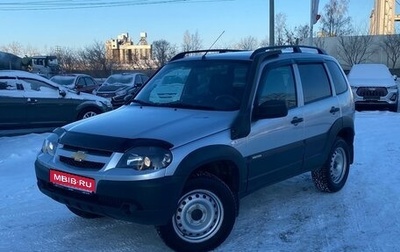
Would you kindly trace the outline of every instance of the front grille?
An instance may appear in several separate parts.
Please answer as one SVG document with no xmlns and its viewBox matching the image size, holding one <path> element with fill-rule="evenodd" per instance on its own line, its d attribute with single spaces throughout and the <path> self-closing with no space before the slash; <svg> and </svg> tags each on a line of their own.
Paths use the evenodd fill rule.
<svg viewBox="0 0 400 252">
<path fill-rule="evenodd" d="M 112 152 L 110 151 L 99 150 L 91 149 L 83 149 L 80 147 L 78 147 L 70 145 L 63 145 L 63 149 L 68 151 L 75 152 L 79 151 L 83 151 L 88 154 L 102 156 L 111 156 Z"/>
<path fill-rule="evenodd" d="M 384 87 L 361 87 L 357 89 L 357 95 L 365 98 L 369 98 L 386 96 L 387 94 L 388 93 L 386 88 Z"/>
<path fill-rule="evenodd" d="M 70 165 L 76 167 L 90 169 L 98 170 L 102 168 L 106 164 L 104 163 L 95 162 L 89 161 L 76 161 L 72 158 L 67 157 L 63 156 L 60 156 L 60 161 L 68 165 Z"/>
</svg>

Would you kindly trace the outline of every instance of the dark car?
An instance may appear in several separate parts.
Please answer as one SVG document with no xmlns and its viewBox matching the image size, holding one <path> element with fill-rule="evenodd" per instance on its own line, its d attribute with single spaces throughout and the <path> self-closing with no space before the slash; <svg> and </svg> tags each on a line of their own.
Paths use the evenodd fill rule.
<svg viewBox="0 0 400 252">
<path fill-rule="evenodd" d="M 105 112 L 111 110 L 112 106 L 109 100 L 91 94 L 81 93 L 66 88 L 38 75 L 23 71 L 13 70 L 0 70 L 0 135 L 18 134 L 19 133 L 44 131 Z"/>
<path fill-rule="evenodd" d="M 50 80 L 66 87 L 82 92 L 88 93 L 92 93 L 93 91 L 99 87 L 99 85 L 97 81 L 91 76 L 86 74 L 65 74 L 61 75 L 57 75 L 53 76 Z"/>
<path fill-rule="evenodd" d="M 147 75 L 140 73 L 121 73 L 115 74 L 109 76 L 99 88 L 93 92 L 93 94 L 110 99 L 113 106 L 115 108 L 122 106 L 125 102 L 125 97 L 129 95 L 134 95 L 139 89 L 149 78 Z"/>
</svg>

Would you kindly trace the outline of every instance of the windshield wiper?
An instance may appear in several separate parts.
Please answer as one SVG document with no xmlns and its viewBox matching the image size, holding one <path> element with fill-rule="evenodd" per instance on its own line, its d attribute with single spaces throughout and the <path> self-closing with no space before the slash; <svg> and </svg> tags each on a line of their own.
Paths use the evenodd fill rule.
<svg viewBox="0 0 400 252">
<path fill-rule="evenodd" d="M 131 100 L 129 100 L 128 103 L 132 103 L 131 102 L 146 106 L 154 106 L 154 104 L 152 103 L 146 102 L 141 100 L 133 99 Z"/>
<path fill-rule="evenodd" d="M 174 103 L 159 103 L 155 105 L 164 107 L 181 108 L 190 109 L 205 110 L 215 110 L 215 108 L 211 106 L 200 105 L 190 104 L 178 102 Z"/>
</svg>

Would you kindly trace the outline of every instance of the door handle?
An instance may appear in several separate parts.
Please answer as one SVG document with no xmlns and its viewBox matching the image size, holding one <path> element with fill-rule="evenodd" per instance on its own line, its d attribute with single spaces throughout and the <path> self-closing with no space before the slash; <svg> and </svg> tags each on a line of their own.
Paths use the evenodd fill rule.
<svg viewBox="0 0 400 252">
<path fill-rule="evenodd" d="M 38 102 L 38 100 L 37 99 L 27 98 L 27 103 L 32 104 L 34 104 Z"/>
<path fill-rule="evenodd" d="M 304 119 L 303 118 L 295 117 L 294 117 L 291 122 L 292 124 L 296 126 L 300 123 L 303 122 Z"/>
<path fill-rule="evenodd" d="M 340 111 L 340 109 L 336 107 L 332 106 L 330 110 L 330 114 L 331 112 L 334 116 L 335 113 Z"/>
</svg>

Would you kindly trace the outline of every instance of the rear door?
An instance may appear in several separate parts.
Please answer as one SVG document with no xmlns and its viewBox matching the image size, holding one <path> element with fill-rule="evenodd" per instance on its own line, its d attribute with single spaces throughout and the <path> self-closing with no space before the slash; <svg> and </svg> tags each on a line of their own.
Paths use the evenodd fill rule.
<svg viewBox="0 0 400 252">
<path fill-rule="evenodd" d="M 24 128 L 26 127 L 27 118 L 26 102 L 25 93 L 21 85 L 17 85 L 16 77 L 0 77 L 0 129 L 5 130 Z"/>
<path fill-rule="evenodd" d="M 302 104 L 304 108 L 305 145 L 304 162 L 304 168 L 307 170 L 321 166 L 326 160 L 327 152 L 330 151 L 329 134 L 332 126 L 341 116 L 341 108 L 330 79 L 325 62 L 321 60 L 317 61 L 298 62 L 295 66 L 296 75 L 302 87 Z"/>
</svg>

